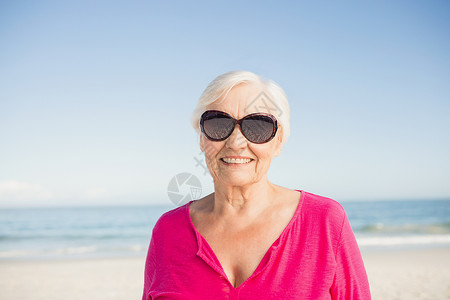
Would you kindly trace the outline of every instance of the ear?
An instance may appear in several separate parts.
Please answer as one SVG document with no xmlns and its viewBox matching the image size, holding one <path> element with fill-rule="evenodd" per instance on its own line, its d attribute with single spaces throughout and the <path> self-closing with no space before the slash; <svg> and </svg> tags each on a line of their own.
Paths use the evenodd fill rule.
<svg viewBox="0 0 450 300">
<path fill-rule="evenodd" d="M 205 145 L 204 138 L 205 138 L 203 134 L 203 133 L 200 132 L 200 146 L 201 152 L 205 152 Z"/>
<path fill-rule="evenodd" d="M 283 132 L 282 127 L 279 127 L 279 130 L 277 132 L 275 137 L 276 141 L 274 156 L 275 157 L 279 156 L 281 154 L 283 145 L 282 146 Z"/>
</svg>

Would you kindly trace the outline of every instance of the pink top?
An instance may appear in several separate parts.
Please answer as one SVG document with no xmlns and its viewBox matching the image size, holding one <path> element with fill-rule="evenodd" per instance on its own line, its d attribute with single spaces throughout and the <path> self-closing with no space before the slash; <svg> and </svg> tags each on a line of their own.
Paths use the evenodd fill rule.
<svg viewBox="0 0 450 300">
<path fill-rule="evenodd" d="M 333 200 L 302 191 L 299 204 L 293 217 L 276 241 L 271 246 L 252 275 L 235 289 L 229 281 L 223 269 L 211 247 L 195 228 L 189 215 L 189 203 L 163 214 L 154 227 L 146 261 L 143 300 L 154 299 L 365 299 L 371 299 L 367 276 L 355 238 L 344 210 L 341 205 Z"/>
</svg>

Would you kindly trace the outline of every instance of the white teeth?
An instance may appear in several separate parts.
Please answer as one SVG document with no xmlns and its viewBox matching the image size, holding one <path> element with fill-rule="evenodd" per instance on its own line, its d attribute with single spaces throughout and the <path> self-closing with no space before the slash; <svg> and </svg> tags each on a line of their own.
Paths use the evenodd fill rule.
<svg viewBox="0 0 450 300">
<path fill-rule="evenodd" d="M 245 159 L 237 158 L 239 159 L 231 158 L 222 158 L 223 161 L 227 163 L 236 164 L 242 164 L 247 163 L 251 161 L 251 159 Z"/>
</svg>

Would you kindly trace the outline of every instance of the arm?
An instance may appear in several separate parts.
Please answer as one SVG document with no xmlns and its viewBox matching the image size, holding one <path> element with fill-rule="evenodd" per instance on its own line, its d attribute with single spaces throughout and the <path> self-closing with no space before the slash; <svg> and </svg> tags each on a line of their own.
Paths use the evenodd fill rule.
<svg viewBox="0 0 450 300">
<path fill-rule="evenodd" d="M 370 300 L 371 298 L 368 280 L 361 255 L 348 219 L 344 213 L 344 218 L 342 226 L 341 234 L 335 255 L 336 261 L 336 270 L 333 284 L 331 288 L 332 299 L 347 300 L 347 299 Z"/>
<path fill-rule="evenodd" d="M 154 279 L 156 264 L 155 265 L 156 260 L 155 245 L 154 230 L 152 236 L 150 243 L 147 256 L 145 265 L 144 278 L 144 286 L 142 300 L 146 300 L 150 299 L 148 297 L 151 285 Z"/>
</svg>

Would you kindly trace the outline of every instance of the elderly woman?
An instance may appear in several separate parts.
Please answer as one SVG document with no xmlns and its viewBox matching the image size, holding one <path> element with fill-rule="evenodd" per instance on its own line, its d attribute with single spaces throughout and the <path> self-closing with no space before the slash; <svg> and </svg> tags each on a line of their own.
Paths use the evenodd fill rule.
<svg viewBox="0 0 450 300">
<path fill-rule="evenodd" d="M 273 184 L 268 180 L 267 175 L 272 159 L 281 153 L 282 147 L 289 135 L 289 107 L 284 93 L 278 85 L 249 72 L 239 71 L 224 74 L 213 80 L 203 93 L 193 114 L 193 126 L 200 134 L 200 148 L 205 154 L 206 163 L 214 181 L 214 193 L 163 214 L 154 227 L 145 267 L 144 299 L 371 299 L 368 282 L 362 259 L 351 228 L 343 208 L 335 201 L 300 190 L 293 190 Z"/>
</svg>

